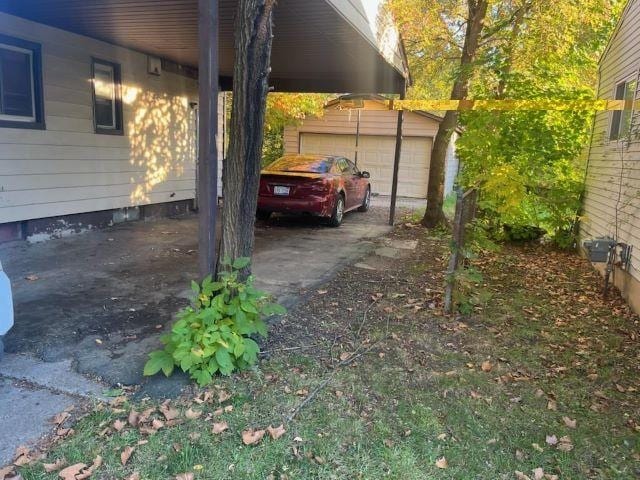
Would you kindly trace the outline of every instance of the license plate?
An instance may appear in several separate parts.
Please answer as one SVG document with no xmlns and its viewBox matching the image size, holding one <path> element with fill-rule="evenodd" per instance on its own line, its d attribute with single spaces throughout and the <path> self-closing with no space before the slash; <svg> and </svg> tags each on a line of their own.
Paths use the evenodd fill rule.
<svg viewBox="0 0 640 480">
<path fill-rule="evenodd" d="M 286 186 L 274 186 L 274 194 L 277 195 L 288 196 L 290 192 L 290 187 Z"/>
</svg>

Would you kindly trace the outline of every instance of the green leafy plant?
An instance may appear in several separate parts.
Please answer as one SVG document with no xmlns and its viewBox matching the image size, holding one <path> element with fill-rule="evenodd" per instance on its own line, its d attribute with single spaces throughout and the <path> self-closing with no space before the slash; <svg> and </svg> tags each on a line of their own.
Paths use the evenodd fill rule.
<svg viewBox="0 0 640 480">
<path fill-rule="evenodd" d="M 281 306 L 271 301 L 271 296 L 253 287 L 253 276 L 248 277 L 246 281 L 239 280 L 239 272 L 248 267 L 250 260 L 246 258 L 239 258 L 232 262 L 228 260 L 223 261 L 224 271 L 219 274 L 218 281 L 214 281 L 210 275 L 200 283 L 192 281 L 192 289 L 194 293 L 193 305 L 184 309 L 178 314 L 177 319 L 170 332 L 161 339 L 165 349 L 151 352 L 144 368 L 144 375 L 149 376 L 161 371 L 167 376 L 172 374 L 176 365 L 202 386 L 209 384 L 216 373 L 228 375 L 237 370 L 242 370 L 256 364 L 259 346 L 251 336 L 257 335 L 267 337 L 267 328 L 264 319 L 270 315 L 283 314 L 287 311 Z"/>
<path fill-rule="evenodd" d="M 453 274 L 455 284 L 455 288 L 453 292 L 453 302 L 459 312 L 463 315 L 468 315 L 472 313 L 476 307 L 481 307 L 487 304 L 491 297 L 490 292 L 479 286 L 483 281 L 483 276 L 481 272 L 474 267 L 461 265 Z"/>
</svg>

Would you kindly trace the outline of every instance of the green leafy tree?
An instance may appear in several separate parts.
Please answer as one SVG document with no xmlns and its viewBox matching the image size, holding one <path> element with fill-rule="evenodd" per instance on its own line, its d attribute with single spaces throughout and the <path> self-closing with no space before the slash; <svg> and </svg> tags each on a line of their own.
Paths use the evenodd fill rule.
<svg viewBox="0 0 640 480">
<path fill-rule="evenodd" d="M 475 57 L 466 67 L 466 72 L 461 71 L 462 46 L 469 23 L 466 18 L 470 2 L 459 0 L 389 0 L 389 5 L 402 26 L 415 85 L 409 96 L 427 98 L 441 98 L 448 94 L 447 86 L 458 81 L 462 72 L 469 80 L 469 98 L 482 99 L 575 100 L 595 97 L 597 62 L 623 5 L 621 0 L 493 0 L 489 3 Z M 572 243 L 567 236 L 578 207 L 584 167 L 582 152 L 588 141 L 592 111 L 473 111 L 460 116 L 459 123 L 465 131 L 457 144 L 463 167 L 463 185 L 480 187 L 482 212 L 492 225 L 533 226 L 544 228 L 561 244 Z"/>
<path fill-rule="evenodd" d="M 283 140 L 284 128 L 289 125 L 297 125 L 309 116 L 321 117 L 323 113 L 323 107 L 330 96 L 323 94 L 270 93 L 267 98 L 267 106 L 265 118 L 263 153 L 262 162 L 263 166 L 270 164 L 284 154 L 284 145 Z"/>
</svg>

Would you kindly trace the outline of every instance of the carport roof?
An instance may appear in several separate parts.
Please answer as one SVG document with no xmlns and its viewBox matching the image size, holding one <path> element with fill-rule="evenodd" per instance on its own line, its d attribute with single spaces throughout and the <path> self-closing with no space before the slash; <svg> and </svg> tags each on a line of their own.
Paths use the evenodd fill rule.
<svg viewBox="0 0 640 480">
<path fill-rule="evenodd" d="M 400 93 L 408 76 L 407 63 L 397 29 L 382 7 L 383 0 L 279 0 L 274 15 L 274 41 L 273 45 L 271 83 L 277 91 L 345 92 L 358 91 L 381 93 Z M 198 62 L 198 0 L 0 0 L 0 11 L 146 53 L 168 59 L 181 64 L 196 67 Z M 236 0 L 219 0 L 220 28 L 219 49 L 221 84 L 228 87 L 233 70 L 234 47 L 233 32 Z"/>
</svg>

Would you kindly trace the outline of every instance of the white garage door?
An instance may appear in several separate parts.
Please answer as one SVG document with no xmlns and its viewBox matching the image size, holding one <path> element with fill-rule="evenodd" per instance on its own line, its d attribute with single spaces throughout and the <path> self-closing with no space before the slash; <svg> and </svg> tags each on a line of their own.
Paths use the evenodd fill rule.
<svg viewBox="0 0 640 480">
<path fill-rule="evenodd" d="M 399 171 L 398 196 L 418 198 L 426 198 L 428 181 L 428 173 L 432 141 L 431 137 L 404 137 Z M 395 147 L 395 136 L 381 136 L 361 135 L 359 139 L 358 152 L 358 168 L 370 172 L 372 189 L 374 193 L 387 195 L 391 193 Z M 335 155 L 345 156 L 351 160 L 355 160 L 356 139 L 354 135 L 301 133 L 300 148 L 300 153 Z"/>
</svg>

